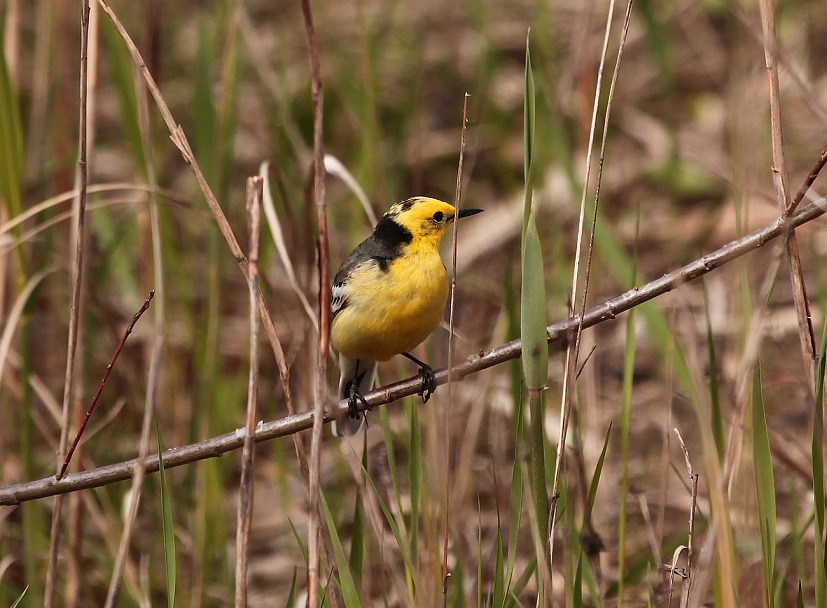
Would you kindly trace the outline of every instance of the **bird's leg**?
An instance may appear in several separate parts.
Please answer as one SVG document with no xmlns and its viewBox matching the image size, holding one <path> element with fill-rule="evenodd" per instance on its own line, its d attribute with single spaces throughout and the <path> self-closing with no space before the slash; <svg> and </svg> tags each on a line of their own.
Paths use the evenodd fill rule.
<svg viewBox="0 0 827 608">
<path fill-rule="evenodd" d="M 357 360 L 353 379 L 350 385 L 348 404 L 348 413 L 351 418 L 358 419 L 361 415 L 357 406 L 357 402 L 361 401 L 367 410 L 372 410 L 371 406 L 370 406 L 358 390 L 358 385 L 362 379 L 359 375 L 359 360 Z"/>
<path fill-rule="evenodd" d="M 420 390 L 417 394 L 422 397 L 423 403 L 427 403 L 430 397 L 437 388 L 436 377 L 433 368 L 406 352 L 403 352 L 402 355 L 410 360 L 420 366 L 419 373 L 422 379 L 422 385 Z"/>
<path fill-rule="evenodd" d="M 361 415 L 358 409 L 357 403 L 360 402 L 364 405 L 367 410 L 372 410 L 372 408 L 358 390 L 355 382 L 351 384 L 348 402 L 348 413 L 351 418 L 356 419 Z"/>
</svg>

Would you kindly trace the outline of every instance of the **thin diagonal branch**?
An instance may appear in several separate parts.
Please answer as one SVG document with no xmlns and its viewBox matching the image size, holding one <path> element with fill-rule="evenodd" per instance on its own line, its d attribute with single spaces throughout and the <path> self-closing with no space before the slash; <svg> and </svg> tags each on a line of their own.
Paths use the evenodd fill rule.
<svg viewBox="0 0 827 608">
<path fill-rule="evenodd" d="M 122 24 L 105 0 L 97 0 L 100 5 L 125 43 L 136 67 L 142 76 L 171 135 L 172 140 L 191 169 L 198 185 L 212 213 L 217 226 L 228 245 L 241 270 L 245 280 L 249 281 L 248 262 L 231 228 L 229 223 L 196 160 L 183 130 L 173 117 L 165 101 L 140 52 Z M 292 412 L 292 396 L 289 379 L 289 371 L 284 353 L 263 295 L 259 289 L 257 293 L 259 310 L 264 329 L 276 359 L 288 412 Z"/>
<path fill-rule="evenodd" d="M 140 318 L 149 307 L 156 292 L 151 291 L 143 304 L 138 311 L 134 314 L 113 354 L 112 358 L 100 382 L 97 390 L 90 403 L 83 421 L 59 472 L 56 477 L 59 479 L 63 477 L 68 467 L 80 440 L 111 372 L 128 338 L 131 334 L 135 325 Z"/>
<path fill-rule="evenodd" d="M 827 213 L 827 198 L 821 198 L 805 206 L 789 217 L 779 217 L 763 227 L 646 284 L 623 293 L 588 310 L 582 317 L 574 316 L 546 327 L 549 345 L 572 339 L 579 325 L 585 329 L 615 318 L 620 314 L 671 291 L 765 245 L 774 239 L 786 236 L 790 230 L 812 221 Z M 0 506 L 8 505 L 121 481 L 131 477 L 136 461 L 131 460 L 78 473 L 71 473 L 59 481 L 53 476 L 39 480 L 0 487 Z M 242 447 L 244 433 L 236 431 L 191 444 L 166 450 L 163 456 L 166 469 L 217 456 Z M 457 381 L 478 372 L 522 356 L 521 340 L 513 340 L 489 350 L 474 354 L 452 367 L 451 380 Z M 304 412 L 259 425 L 256 431 L 256 442 L 294 434 L 312 427 L 314 415 L 312 411 Z M 421 378 L 416 376 L 377 389 L 365 395 L 366 406 L 377 407 L 417 393 L 421 387 Z M 325 410 L 324 421 L 329 422 L 347 411 L 348 400 L 342 400 Z M 157 454 L 147 457 L 147 473 L 159 470 Z M 435 372 L 437 386 L 444 384 L 449 380 L 447 368 Z"/>
</svg>

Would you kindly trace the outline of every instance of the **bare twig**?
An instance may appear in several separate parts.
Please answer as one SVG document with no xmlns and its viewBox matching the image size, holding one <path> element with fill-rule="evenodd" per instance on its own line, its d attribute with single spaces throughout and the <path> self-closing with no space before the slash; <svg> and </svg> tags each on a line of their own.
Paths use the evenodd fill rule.
<svg viewBox="0 0 827 608">
<path fill-rule="evenodd" d="M 249 270 L 250 274 L 249 288 L 250 308 L 250 363 L 246 423 L 243 442 L 241 474 L 237 520 L 236 539 L 235 608 L 245 608 L 247 604 L 247 575 L 249 536 L 252 514 L 254 487 L 253 467 L 255 442 L 255 427 L 257 416 L 257 403 L 259 372 L 259 327 L 256 291 L 258 286 L 258 268 L 261 202 L 263 181 L 261 177 L 250 177 L 247 181 L 247 209 L 250 238 Z"/>
<path fill-rule="evenodd" d="M 149 358 L 150 362 L 138 456 L 132 484 L 128 493 L 128 508 L 105 603 L 106 608 L 114 607 L 119 596 L 122 574 L 126 565 L 143 489 L 143 481 L 146 471 L 146 459 L 150 450 L 157 392 L 162 366 L 165 337 L 165 308 L 162 295 L 155 303 L 154 338 Z M 157 202 L 157 186 L 153 161 L 146 90 L 136 69 L 133 74 L 142 143 L 144 151 L 149 192 L 150 238 L 152 253 L 152 284 L 163 294 L 164 285 L 162 268 L 161 239 Z M 137 320 L 148 307 L 156 292 L 152 289 L 142 308 L 135 316 L 121 343 L 120 348 Z"/>
<path fill-rule="evenodd" d="M 70 499 L 68 519 L 69 537 L 69 557 L 64 569 L 66 573 L 66 584 L 65 601 L 66 605 L 77 605 L 81 584 L 80 565 L 83 560 L 85 526 L 86 522 L 84 502 L 76 495 Z M 98 70 L 100 55 L 98 39 L 100 21 L 98 5 L 90 4 L 89 21 L 87 74 L 86 127 L 87 166 L 94 166 L 95 138 L 96 133 L 95 124 L 97 97 Z M 72 412 L 73 428 L 79 428 L 83 417 L 83 401 L 84 389 L 79 386 L 73 391 L 72 402 Z M 83 277 L 79 313 L 78 335 L 83 335 L 85 324 L 84 310 L 88 287 Z M 85 377 L 85 357 L 76 354 L 77 362 L 74 372 L 76 379 Z M 79 462 L 84 459 L 83 444 L 79 444 L 75 458 L 76 468 L 80 468 Z M 124 527 L 124 536 L 130 535 L 129 527 Z M 86 211 L 91 211 L 91 205 L 87 204 Z M 91 189 L 87 186 L 87 197 Z"/>
<path fill-rule="evenodd" d="M 114 608 L 120 589 L 121 575 L 127 556 L 140 502 L 142 485 L 146 470 L 146 458 L 150 448 L 152 423 L 154 411 L 155 397 L 154 391 L 147 390 L 139 449 L 133 480 L 128 497 L 128 509 L 105 603 L 105 608 Z M 134 316 L 121 341 L 88 410 L 74 444 L 73 449 L 80 437 L 109 374 L 120 351 L 138 319 L 148 308 L 155 292 L 151 291 L 141 308 Z M 157 377 L 159 373 L 161 350 L 156 350 L 151 366 L 150 387 L 157 385 Z"/>
<path fill-rule="evenodd" d="M 454 203 L 456 219 L 453 226 L 451 247 L 452 267 L 449 301 L 448 365 L 448 374 L 449 378 L 447 394 L 447 401 L 444 414 L 446 422 L 443 426 L 444 434 L 443 456 L 445 464 L 445 506 L 443 516 L 443 560 L 442 567 L 443 581 L 442 596 L 443 608 L 446 607 L 450 574 L 448 568 L 448 555 L 449 535 L 448 531 L 449 513 L 451 501 L 451 470 L 449 454 L 450 440 L 450 413 L 453 400 L 453 384 L 450 380 L 453 365 L 454 323 L 458 238 L 459 214 L 461 202 L 463 165 L 466 142 L 467 120 L 467 105 L 470 95 L 466 92 L 463 99 L 463 109 L 459 157 L 456 181 Z"/>
<path fill-rule="evenodd" d="M 620 314 L 677 288 L 765 245 L 772 240 L 788 233 L 789 226 L 798 227 L 827 213 L 827 198 L 822 198 L 805 206 L 788 218 L 780 217 L 769 224 L 641 287 L 636 287 L 588 310 L 582 317 L 582 327 L 585 329 L 615 318 Z M 59 481 L 53 476 L 40 480 L 0 487 L 0 506 L 16 504 L 26 501 L 103 485 L 130 478 L 135 464 L 134 460 L 77 473 L 71 473 Z M 243 446 L 243 438 L 236 431 L 192 444 L 170 449 L 164 452 L 164 468 L 172 468 L 207 458 L 216 457 Z M 489 350 L 473 354 L 452 368 L 451 377 L 454 381 L 522 356 L 521 340 L 513 340 Z M 314 412 L 308 411 L 259 425 L 256 434 L 257 442 L 297 433 L 312 427 Z M 405 396 L 416 394 L 421 389 L 421 378 L 417 376 L 384 386 L 365 395 L 366 404 L 371 407 L 390 403 Z M 547 326 L 547 337 L 550 344 L 573 338 L 574 333 L 581 324 L 580 315 Z M 336 416 L 347 412 L 348 400 L 342 400 L 324 412 L 325 423 L 334 420 Z M 435 374 L 437 386 L 448 382 L 448 369 L 439 369 Z M 157 454 L 147 458 L 147 472 L 157 471 L 158 463 Z"/>
<path fill-rule="evenodd" d="M 308 534 L 308 608 L 316 608 L 319 604 L 318 592 L 319 586 L 318 580 L 320 522 L 319 499 L 319 477 L 320 455 L 323 436 L 323 418 L 327 389 L 326 373 L 329 348 L 329 336 L 331 316 L 331 291 L 329 271 L 323 133 L 323 90 L 317 40 L 309 0 L 301 0 L 310 64 L 314 133 L 313 157 L 314 197 L 317 210 L 318 235 L 319 283 L 319 337 L 316 363 L 314 407 L 308 489 L 309 501 Z"/>
<path fill-rule="evenodd" d="M 83 261 L 83 248 L 88 177 L 87 156 L 87 113 L 89 20 L 90 8 L 89 0 L 83 0 L 81 11 L 81 38 L 79 80 L 79 147 L 77 181 L 78 196 L 73 205 L 75 218 L 72 228 L 72 241 L 74 245 L 71 276 L 72 286 L 67 354 L 62 407 L 60 437 L 56 466 L 60 466 L 63 459 L 68 441 L 70 409 L 74 391 L 75 360 L 78 334 L 79 314 Z M 57 496 L 53 506 L 50 535 L 50 543 L 44 595 L 44 607 L 49 608 L 53 607 L 57 573 L 57 557 L 60 541 L 60 520 L 62 508 L 62 498 Z"/>
<path fill-rule="evenodd" d="M 90 403 L 83 421 L 78 431 L 70 449 L 56 478 L 61 479 L 64 475 L 89 420 L 100 396 L 113 367 L 135 325 L 142 315 L 148 309 L 155 294 L 154 290 L 149 293 L 147 298 L 140 308 L 134 315 L 123 335 L 102 378 L 98 388 Z"/>
<path fill-rule="evenodd" d="M 822 151 L 818 160 L 797 192 L 795 197 L 792 202 L 789 213 L 793 212 L 803 200 L 806 194 L 827 162 L 827 149 Z"/>
<path fill-rule="evenodd" d="M 780 104 L 780 88 L 778 76 L 777 57 L 777 42 L 775 34 L 774 0 L 760 0 L 759 4 L 762 18 L 762 22 L 765 62 L 769 83 L 769 89 L 773 169 L 773 178 L 779 210 L 788 213 L 791 207 L 788 189 L 788 179 L 784 149 Z"/>
</svg>

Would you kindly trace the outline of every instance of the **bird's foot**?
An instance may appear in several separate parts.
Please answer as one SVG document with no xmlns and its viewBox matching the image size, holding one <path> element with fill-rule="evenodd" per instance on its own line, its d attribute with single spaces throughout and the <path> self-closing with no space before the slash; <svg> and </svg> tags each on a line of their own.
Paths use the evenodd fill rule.
<svg viewBox="0 0 827 608">
<path fill-rule="evenodd" d="M 360 402 L 364 405 L 366 410 L 371 411 L 372 409 L 365 399 L 358 390 L 355 383 L 353 383 L 350 388 L 350 392 L 348 402 L 348 414 L 353 419 L 359 419 L 362 415 L 358 408 L 358 402 Z"/>
<path fill-rule="evenodd" d="M 422 380 L 422 384 L 420 390 L 417 394 L 422 397 L 423 403 L 427 403 L 437 386 L 435 373 L 433 368 L 408 353 L 402 353 L 402 355 L 420 366 L 418 373 Z"/>
<path fill-rule="evenodd" d="M 434 370 L 430 366 L 424 365 L 419 369 L 419 374 L 422 379 L 422 385 L 419 392 L 417 394 L 422 397 L 423 403 L 427 403 L 437 386 Z"/>
</svg>

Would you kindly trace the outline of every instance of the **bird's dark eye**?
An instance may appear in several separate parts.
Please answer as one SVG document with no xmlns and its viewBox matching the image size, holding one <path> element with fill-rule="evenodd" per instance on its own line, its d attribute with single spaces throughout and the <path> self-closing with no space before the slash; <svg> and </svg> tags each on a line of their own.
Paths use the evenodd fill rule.
<svg viewBox="0 0 827 608">
<path fill-rule="evenodd" d="M 436 211 L 433 216 L 433 220 L 438 223 L 442 222 L 444 218 L 444 213 L 440 211 Z"/>
</svg>

